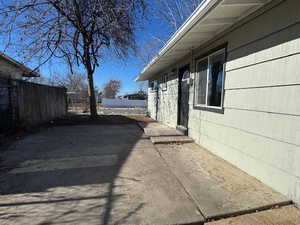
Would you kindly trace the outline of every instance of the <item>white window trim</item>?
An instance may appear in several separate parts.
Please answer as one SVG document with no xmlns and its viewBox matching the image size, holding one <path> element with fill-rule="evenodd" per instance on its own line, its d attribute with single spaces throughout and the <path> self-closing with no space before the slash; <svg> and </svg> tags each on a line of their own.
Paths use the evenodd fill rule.
<svg viewBox="0 0 300 225">
<path fill-rule="evenodd" d="M 224 53 L 226 56 L 226 49 L 224 48 L 221 49 L 216 51 L 211 54 L 210 54 L 195 61 L 196 65 L 195 64 L 196 68 L 195 78 L 199 76 L 198 67 L 198 63 L 202 61 L 207 59 L 208 65 L 206 80 L 206 95 L 205 104 L 197 104 L 196 99 L 196 89 L 197 81 L 196 83 L 195 81 L 194 90 L 194 106 L 197 107 L 215 109 L 223 109 L 224 93 L 224 89 L 225 73 L 226 61 L 224 62 L 223 67 L 223 74 L 222 85 L 221 102 L 221 106 L 211 106 L 207 105 L 208 99 L 208 78 L 210 71 L 210 58 L 215 55 L 217 55 L 221 53 Z M 196 81 L 196 79 L 194 80 Z"/>
</svg>

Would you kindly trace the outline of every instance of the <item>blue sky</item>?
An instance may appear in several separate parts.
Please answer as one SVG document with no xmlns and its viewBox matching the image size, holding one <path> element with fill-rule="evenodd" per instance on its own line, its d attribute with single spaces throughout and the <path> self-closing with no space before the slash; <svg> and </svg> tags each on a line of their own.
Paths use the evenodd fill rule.
<svg viewBox="0 0 300 225">
<path fill-rule="evenodd" d="M 137 57 L 132 55 L 127 58 L 128 59 L 122 60 L 111 57 L 106 59 L 103 59 L 102 64 L 96 71 L 94 77 L 96 86 L 101 87 L 105 83 L 111 79 L 116 79 L 121 80 L 122 84 L 120 95 L 133 92 L 139 89 L 139 82 L 135 82 L 134 80 L 139 73 L 143 68 L 143 62 Z M 144 27 L 138 30 L 136 34 L 136 41 L 141 49 L 145 42 L 150 41 L 153 37 L 153 35 L 167 39 L 171 34 L 170 30 L 168 29 L 168 25 L 161 20 L 156 18 L 151 12 L 147 19 L 143 20 Z"/>
<path fill-rule="evenodd" d="M 95 86 L 101 88 L 103 84 L 107 82 L 111 79 L 121 80 L 122 86 L 119 95 L 130 93 L 137 91 L 139 87 L 139 83 L 135 82 L 134 79 L 139 73 L 143 68 L 143 62 L 137 57 L 132 55 L 127 58 L 123 60 L 118 59 L 111 56 L 103 58 L 100 62 L 100 67 L 97 68 L 94 74 L 94 80 Z M 160 19 L 156 18 L 153 12 L 149 11 L 148 14 L 148 18 L 143 21 L 142 20 L 143 28 L 138 30 L 136 34 L 136 40 L 139 47 L 143 47 L 144 43 L 152 39 L 153 35 L 167 39 L 171 34 L 169 26 Z M 67 73 L 67 66 L 64 64 L 54 59 L 51 63 L 47 64 L 40 68 L 40 72 L 42 76 L 47 77 L 53 72 L 57 72 L 62 75 Z M 12 53 L 8 50 L 6 53 L 17 60 L 21 60 L 17 56 Z M 151 10 L 155 10 L 155 1 L 148 0 L 151 6 Z M 2 51 L 5 46 L 0 46 Z M 31 65 L 26 65 L 33 68 L 35 68 Z"/>
<path fill-rule="evenodd" d="M 139 73 L 143 68 L 143 64 L 139 58 L 131 55 L 125 61 L 113 58 L 104 59 L 103 63 L 96 71 L 94 77 L 96 86 L 100 87 L 106 82 L 111 79 L 116 79 L 121 80 L 122 84 L 122 88 L 120 92 L 120 95 L 133 92 L 139 89 L 139 82 L 135 82 L 134 80 Z M 166 24 L 162 21 L 153 17 L 151 17 L 144 21 L 144 29 L 137 31 L 137 43 L 141 48 L 145 42 L 151 40 L 152 36 L 155 35 L 161 37 L 167 37 L 170 35 L 170 31 L 166 29 Z"/>
</svg>

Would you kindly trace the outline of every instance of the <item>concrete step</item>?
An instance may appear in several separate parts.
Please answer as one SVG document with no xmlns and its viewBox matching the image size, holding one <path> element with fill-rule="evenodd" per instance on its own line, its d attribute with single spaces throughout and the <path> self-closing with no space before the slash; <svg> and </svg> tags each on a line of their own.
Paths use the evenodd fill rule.
<svg viewBox="0 0 300 225">
<path fill-rule="evenodd" d="M 287 206 L 279 208 L 263 211 L 256 213 L 248 214 L 231 218 L 221 220 L 213 222 L 205 223 L 207 225 L 293 225 L 300 224 L 300 210 L 295 207 L 292 205 L 288 206 Z"/>
<path fill-rule="evenodd" d="M 145 134 L 146 135 L 150 137 L 170 136 L 182 136 L 182 134 L 180 131 L 170 127 L 161 124 L 157 122 L 151 122 L 147 123 L 139 122 L 138 124 L 141 129 L 143 129 L 143 130 Z"/>
<path fill-rule="evenodd" d="M 279 206 L 289 205 L 291 201 L 281 194 L 273 190 L 269 187 L 230 164 L 224 160 L 212 154 L 194 143 L 188 143 L 186 144 L 176 145 L 156 144 L 156 148 L 171 170 L 175 174 L 200 210 L 206 220 L 214 220 L 251 213 L 255 212 L 258 210 L 264 210 Z M 247 223 L 242 225 L 248 225 Z"/>
<path fill-rule="evenodd" d="M 150 138 L 153 144 L 164 144 L 177 143 L 181 144 L 186 143 L 193 143 L 194 141 L 193 139 L 187 136 L 162 136 L 158 137 L 152 137 Z"/>
<path fill-rule="evenodd" d="M 176 130 L 178 130 L 182 135 L 186 136 L 188 133 L 188 129 L 185 127 L 181 125 L 177 125 L 179 126 L 176 126 Z"/>
</svg>

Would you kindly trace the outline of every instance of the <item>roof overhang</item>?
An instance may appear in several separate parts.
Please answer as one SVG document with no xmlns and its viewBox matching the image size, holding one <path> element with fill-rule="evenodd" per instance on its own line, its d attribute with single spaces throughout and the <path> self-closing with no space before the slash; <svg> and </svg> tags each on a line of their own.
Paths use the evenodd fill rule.
<svg viewBox="0 0 300 225">
<path fill-rule="evenodd" d="M 21 70 L 23 73 L 22 75 L 25 77 L 39 77 L 40 75 L 39 73 L 27 67 L 23 64 L 15 60 L 2 52 L 0 52 L 0 57 L 2 57 L 2 58 L 10 63 Z"/>
<path fill-rule="evenodd" d="M 167 43 L 142 71 L 135 81 L 144 81 L 149 79 L 188 54 L 192 50 L 197 48 L 209 41 L 235 24 L 242 19 L 260 8 L 272 0 L 203 0 L 203 1 L 186 21 L 170 39 Z"/>
</svg>

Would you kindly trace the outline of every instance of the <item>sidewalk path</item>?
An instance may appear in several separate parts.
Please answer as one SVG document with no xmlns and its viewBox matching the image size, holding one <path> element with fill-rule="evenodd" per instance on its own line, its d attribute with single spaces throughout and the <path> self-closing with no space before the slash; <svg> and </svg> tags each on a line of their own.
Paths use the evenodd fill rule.
<svg viewBox="0 0 300 225">
<path fill-rule="evenodd" d="M 180 144 L 156 144 L 155 147 L 172 172 L 178 179 L 194 201 L 204 217 L 206 221 L 215 220 L 252 213 L 263 210 L 267 210 L 274 207 L 290 205 L 291 201 L 281 194 L 275 191 L 266 185 L 220 158 L 212 154 L 195 143 L 182 143 Z M 152 138 L 159 139 L 174 138 L 175 135 L 180 135 L 176 130 L 156 122 L 152 121 L 153 122 L 141 124 L 146 134 Z M 297 224 L 296 220 L 291 220 L 296 223 L 269 223 L 268 225 L 274 224 L 278 225 Z M 248 225 L 248 223 L 233 223 L 235 225 Z M 221 222 L 215 225 L 224 225 Z M 231 224 L 231 220 L 227 220 L 230 222 L 224 224 Z"/>
<path fill-rule="evenodd" d="M 16 168 L 0 176 L 0 224 L 32 224 L 42 225 L 63 224 L 82 224 L 86 225 L 101 224 L 155 224 L 159 225 L 172 224 L 183 224 L 204 221 L 195 204 L 160 156 L 149 139 L 145 138 L 140 128 L 135 124 L 124 124 L 120 125 L 88 125 L 55 127 L 20 141 L 8 151 L 0 154 L 6 166 L 18 165 Z"/>
</svg>

